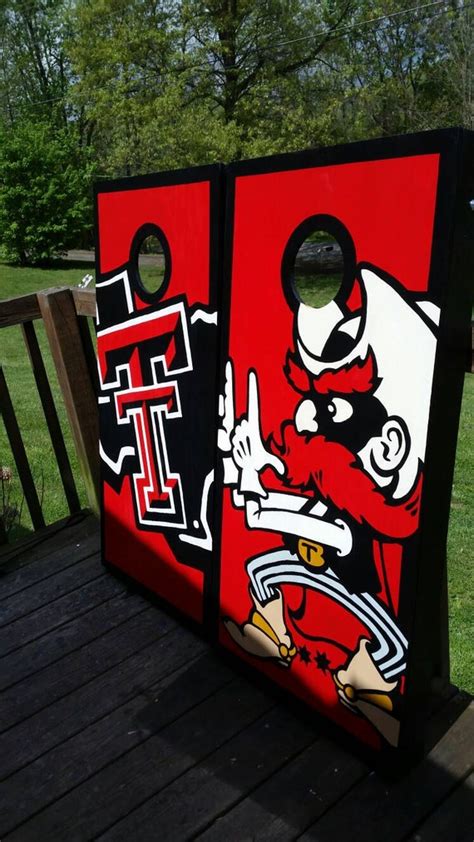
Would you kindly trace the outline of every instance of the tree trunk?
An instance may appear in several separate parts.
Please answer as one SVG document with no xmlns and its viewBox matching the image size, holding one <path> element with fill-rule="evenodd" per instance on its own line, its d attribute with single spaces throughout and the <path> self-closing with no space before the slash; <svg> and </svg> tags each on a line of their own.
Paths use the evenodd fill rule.
<svg viewBox="0 0 474 842">
<path fill-rule="evenodd" d="M 344 267 L 343 255 L 340 246 L 336 243 L 328 242 L 324 243 L 304 242 L 300 248 L 296 257 L 295 264 L 296 271 L 300 274 L 329 274 L 342 272 Z"/>
</svg>

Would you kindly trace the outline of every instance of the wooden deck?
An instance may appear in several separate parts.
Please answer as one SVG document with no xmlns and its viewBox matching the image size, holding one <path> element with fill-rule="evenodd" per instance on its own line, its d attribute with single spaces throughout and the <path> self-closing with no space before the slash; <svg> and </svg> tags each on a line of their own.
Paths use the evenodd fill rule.
<svg viewBox="0 0 474 842">
<path fill-rule="evenodd" d="M 326 722 L 304 715 L 247 679 L 191 631 L 100 567 L 98 529 L 92 518 L 78 514 L 66 524 L 35 535 L 29 544 L 0 557 L 0 716 L 2 735 L 0 755 L 0 839 L 21 842 L 105 840 L 236 840 L 351 840 L 472 842 L 474 836 L 473 755 L 474 710 L 465 694 L 453 693 L 430 722 L 434 748 L 420 764 L 394 783 L 389 783 L 362 758 L 334 739 Z"/>
</svg>

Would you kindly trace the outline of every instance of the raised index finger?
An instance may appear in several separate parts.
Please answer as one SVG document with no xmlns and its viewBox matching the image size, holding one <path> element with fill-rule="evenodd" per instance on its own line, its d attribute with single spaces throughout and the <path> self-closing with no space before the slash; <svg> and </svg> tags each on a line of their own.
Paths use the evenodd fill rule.
<svg viewBox="0 0 474 842">
<path fill-rule="evenodd" d="M 250 371 L 248 378 L 248 394 L 247 417 L 250 430 L 251 433 L 260 433 L 260 419 L 259 402 L 258 383 L 256 375 L 254 371 Z"/>
<path fill-rule="evenodd" d="M 223 420 L 225 429 L 230 430 L 234 429 L 234 397 L 233 374 L 233 368 L 232 363 L 229 359 L 226 364 L 225 373 L 224 398 L 224 411 Z"/>
</svg>

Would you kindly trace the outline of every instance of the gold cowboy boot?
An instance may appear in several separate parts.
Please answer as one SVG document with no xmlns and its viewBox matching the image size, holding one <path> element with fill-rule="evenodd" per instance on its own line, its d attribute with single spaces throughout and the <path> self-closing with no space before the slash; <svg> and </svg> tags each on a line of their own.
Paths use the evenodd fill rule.
<svg viewBox="0 0 474 842">
<path fill-rule="evenodd" d="M 368 639 L 362 638 L 357 649 L 344 668 L 338 670 L 332 675 L 335 683 L 340 701 L 350 709 L 365 716 L 392 745 L 397 745 L 399 730 L 399 721 L 391 715 L 393 710 L 393 702 L 390 694 L 396 689 L 397 682 L 387 682 L 377 668 L 367 649 Z"/>
<path fill-rule="evenodd" d="M 240 626 L 230 619 L 224 619 L 225 627 L 232 638 L 239 646 L 249 653 L 258 657 L 275 659 L 283 666 L 288 667 L 296 654 L 296 648 L 293 644 L 284 624 L 283 613 L 283 599 L 280 592 L 278 596 L 263 607 L 254 597 L 255 609 L 251 611 L 247 622 Z"/>
</svg>

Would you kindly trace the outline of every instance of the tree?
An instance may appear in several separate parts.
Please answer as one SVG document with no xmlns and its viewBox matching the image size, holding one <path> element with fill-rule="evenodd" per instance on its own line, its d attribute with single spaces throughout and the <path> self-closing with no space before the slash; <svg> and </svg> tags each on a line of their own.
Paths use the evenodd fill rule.
<svg viewBox="0 0 474 842">
<path fill-rule="evenodd" d="M 182 4 L 181 22 L 194 67 L 194 79 L 197 90 L 207 83 L 210 97 L 222 110 L 225 122 L 241 118 L 239 107 L 243 101 L 266 81 L 276 91 L 283 80 L 291 77 L 296 78 L 310 66 L 320 63 L 324 68 L 332 35 L 349 15 L 356 5 L 352 0 L 333 0 L 317 3 L 301 0 L 267 0 L 256 4 L 253 0 L 213 0 L 206 2 L 199 0 L 185 0 Z"/>
<path fill-rule="evenodd" d="M 402 0 L 360 0 L 357 20 L 351 21 L 351 27 L 341 42 L 339 68 L 344 80 L 343 110 L 346 116 L 346 139 L 352 140 L 370 136 L 391 135 L 459 124 L 469 125 L 468 112 L 473 107 L 467 104 L 472 90 L 472 25 L 470 21 L 469 5 L 459 1 L 427 7 L 423 0 L 408 5 Z M 372 24 L 364 25 L 364 20 L 372 20 Z"/>
<path fill-rule="evenodd" d="M 70 78 L 70 64 L 64 48 L 68 22 L 66 14 L 66 0 L 0 0 L 0 119 L 9 126 L 22 119 L 47 119 L 57 125 L 66 125 L 69 115 L 66 101 Z"/>
<path fill-rule="evenodd" d="M 49 123 L 21 122 L 8 130 L 0 131 L 0 244 L 7 259 L 24 264 L 41 262 L 77 244 L 78 239 L 91 224 L 91 183 L 92 169 L 87 152 L 79 147 L 75 130 L 71 128 L 53 129 Z"/>
<path fill-rule="evenodd" d="M 285 151 L 455 124 L 473 126 L 473 87 L 472 14 L 468 0 L 447 0 L 429 4 L 417 0 L 357 0 L 119 0 L 0 0 L 0 124 L 13 126 L 24 121 L 45 123 L 70 130 L 80 147 L 89 147 L 100 175 L 116 176 Z"/>
<path fill-rule="evenodd" d="M 113 174 L 127 174 L 150 169 L 230 159 L 263 150 L 283 149 L 324 141 L 327 135 L 317 133 L 316 118 L 328 105 L 322 97 L 310 100 L 308 90 L 330 91 L 328 59 L 332 51 L 331 34 L 349 14 L 354 0 L 326 0 L 320 4 L 304 0 L 214 0 L 205 4 L 202 0 L 104 0 L 100 6 L 79 0 L 74 13 L 75 39 L 68 45 L 77 81 L 73 90 L 74 101 L 85 110 L 93 144 L 99 156 L 101 171 Z"/>
</svg>

